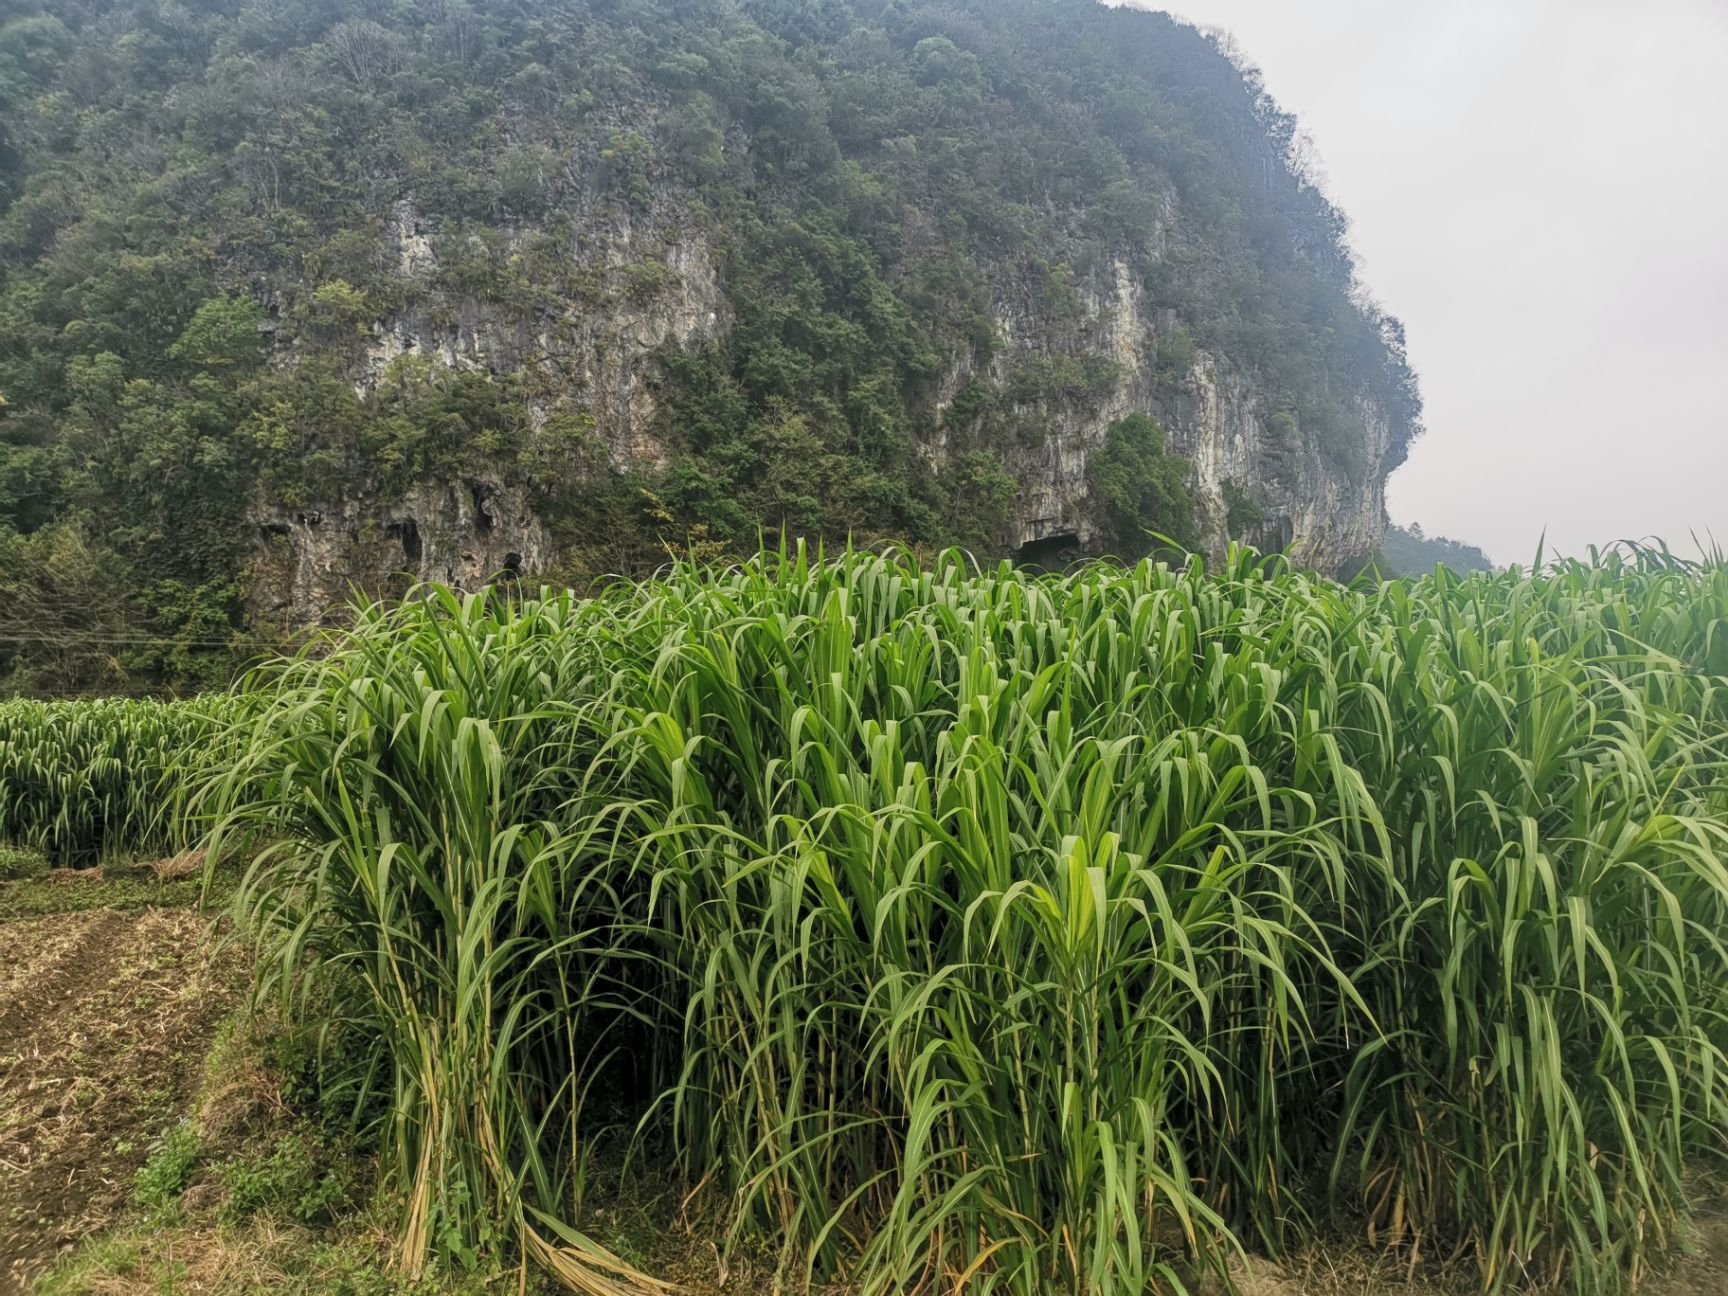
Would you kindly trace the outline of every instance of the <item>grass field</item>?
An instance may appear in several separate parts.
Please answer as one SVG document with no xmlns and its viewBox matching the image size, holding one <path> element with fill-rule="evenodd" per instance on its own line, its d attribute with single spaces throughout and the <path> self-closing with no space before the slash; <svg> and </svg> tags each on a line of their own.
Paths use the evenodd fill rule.
<svg viewBox="0 0 1728 1296">
<path fill-rule="evenodd" d="M 1061 578 L 858 554 L 825 563 L 794 550 L 727 572 L 686 569 L 588 601 L 442 595 L 363 613 L 353 631 L 255 679 L 244 699 L 196 705 L 197 756 L 140 760 L 74 818 L 78 830 L 31 828 L 36 846 L 138 839 L 180 846 L 211 827 L 216 855 L 249 858 L 235 903 L 262 1006 L 323 1046 L 308 1089 L 375 1160 L 395 1272 L 448 1274 L 516 1260 L 577 1291 L 654 1291 L 669 1261 L 606 1226 L 603 1184 L 649 1165 L 729 1262 L 802 1290 L 1116 1293 L 1189 1289 L 1241 1275 L 1244 1251 L 1310 1267 L 1342 1245 L 1384 1267 L 1478 1290 L 1620 1291 L 1665 1260 L 1723 1152 L 1728 1032 L 1728 567 L 1635 550 L 1529 571 L 1346 587 L 1243 553 L 1219 571 L 1095 567 Z M 97 717 L 11 717 L 36 745 L 0 749 L 8 824 L 60 824 L 45 768 L 87 766 Z"/>
<path fill-rule="evenodd" d="M 218 739 L 241 700 L 209 698 L 181 704 L 144 699 L 46 702 L 19 700 L 0 702 L 0 842 L 43 853 L 62 866 L 82 868 L 152 850 L 166 853 L 185 847 L 190 837 L 182 798 L 198 781 L 198 772 L 221 757 Z"/>
</svg>

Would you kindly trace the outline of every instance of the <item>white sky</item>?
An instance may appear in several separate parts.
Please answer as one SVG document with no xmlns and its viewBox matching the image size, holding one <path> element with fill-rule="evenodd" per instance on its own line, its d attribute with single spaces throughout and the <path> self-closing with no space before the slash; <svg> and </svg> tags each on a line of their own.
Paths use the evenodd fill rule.
<svg viewBox="0 0 1728 1296">
<path fill-rule="evenodd" d="M 1363 279 L 1374 296 L 1403 321 L 1426 402 L 1426 434 L 1389 486 L 1392 519 L 1481 545 L 1496 562 L 1528 561 L 1545 529 L 1552 549 L 1578 554 L 1587 544 L 1657 535 L 1691 553 L 1693 533 L 1728 543 L 1728 0 L 1128 0 L 1232 32 L 1275 96 L 1314 138 L 1332 199 L 1350 216 Z"/>
</svg>

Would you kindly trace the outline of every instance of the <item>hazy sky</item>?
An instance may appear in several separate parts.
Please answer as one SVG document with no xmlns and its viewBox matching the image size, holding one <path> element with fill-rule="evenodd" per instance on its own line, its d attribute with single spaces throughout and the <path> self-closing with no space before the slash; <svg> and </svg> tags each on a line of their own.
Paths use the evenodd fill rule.
<svg viewBox="0 0 1728 1296">
<path fill-rule="evenodd" d="M 1428 431 L 1389 486 L 1392 519 L 1479 544 L 1499 563 L 1529 559 L 1543 530 L 1566 553 L 1619 538 L 1660 535 L 1691 552 L 1690 534 L 1710 532 L 1728 547 L 1728 0 L 1135 0 L 1232 33 L 1285 109 L 1296 113 L 1316 144 L 1331 197 L 1350 217 L 1362 275 L 1373 295 L 1407 324 L 1411 359 L 1422 380 Z"/>
</svg>

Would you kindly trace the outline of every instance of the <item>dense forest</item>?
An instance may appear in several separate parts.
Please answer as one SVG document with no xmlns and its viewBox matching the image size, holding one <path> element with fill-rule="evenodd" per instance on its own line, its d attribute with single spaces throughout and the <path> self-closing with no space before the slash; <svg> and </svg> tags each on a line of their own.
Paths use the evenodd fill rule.
<svg viewBox="0 0 1728 1296">
<path fill-rule="evenodd" d="M 26 691 L 192 686 L 225 678 L 259 644 L 246 610 L 261 504 L 305 508 L 358 492 L 384 502 L 425 483 L 483 471 L 518 481 L 551 535 L 544 575 L 576 582 L 653 565 L 671 548 L 716 553 L 753 545 L 760 528 L 1002 553 L 1019 484 L 1008 462 L 1050 435 L 1050 410 L 1102 403 L 1118 362 L 1064 335 L 1112 274 L 1159 320 L 1159 408 L 1115 420 L 1087 467 L 1101 550 L 1143 553 L 1149 531 L 1184 542 L 1195 535 L 1187 467 L 1157 419 L 1180 408 L 1194 366 L 1217 355 L 1251 378 L 1271 436 L 1317 449 L 1346 482 L 1382 481 L 1418 428 L 1419 402 L 1398 326 L 1357 291 L 1343 217 L 1301 172 L 1294 123 L 1212 40 L 1167 18 L 1074 0 L 167 0 L 8 0 L 0 44 L 0 679 Z M 713 249 L 711 310 L 659 344 L 642 426 L 608 424 L 597 393 L 608 349 L 694 301 L 669 246 Z M 388 320 L 488 340 L 484 364 L 389 345 Z M 1229 483 L 1229 527 L 1246 536 L 1260 520 L 1252 482 Z M 1044 341 L 1007 352 L 1005 299 Z M 1364 451 L 1362 403 L 1384 412 L 1390 444 Z M 601 358 L 581 377 L 554 362 L 579 347 Z M 626 322 L 595 341 L 594 319 Z"/>
</svg>

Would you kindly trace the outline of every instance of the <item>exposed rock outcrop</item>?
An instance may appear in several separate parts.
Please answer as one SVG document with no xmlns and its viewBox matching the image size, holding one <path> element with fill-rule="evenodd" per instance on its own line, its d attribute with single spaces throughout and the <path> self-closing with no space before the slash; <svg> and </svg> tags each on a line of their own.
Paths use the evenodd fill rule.
<svg viewBox="0 0 1728 1296">
<path fill-rule="evenodd" d="M 1003 459 L 1021 487 L 1004 545 L 1015 551 L 1049 545 L 1053 552 L 1083 553 L 1095 549 L 1098 525 L 1090 504 L 1088 466 L 1115 422 L 1134 414 L 1153 414 L 1169 432 L 1170 448 L 1191 461 L 1199 533 L 1208 551 L 1219 555 L 1229 543 L 1227 488 L 1235 487 L 1262 515 L 1240 538 L 1270 549 L 1289 549 L 1294 560 L 1322 570 L 1341 570 L 1378 552 L 1386 527 L 1385 481 L 1395 449 L 1388 415 L 1365 395 L 1354 400 L 1350 447 L 1354 464 L 1341 463 L 1290 417 L 1268 407 L 1265 391 L 1224 359 L 1199 350 L 1184 374 L 1158 374 L 1159 343 L 1179 326 L 1169 313 L 1148 309 L 1144 291 L 1124 260 L 1116 260 L 1083 294 L 1080 320 L 1053 338 L 1049 323 L 1011 299 L 998 299 L 998 327 L 1004 342 L 984 371 L 999 387 L 1008 385 L 1016 366 L 1058 349 L 1110 359 L 1114 372 L 1100 391 L 1078 398 L 1041 403 L 1022 413 L 1048 430 L 1040 439 L 1006 449 Z M 950 401 L 976 370 L 961 365 L 944 386 L 943 403 Z"/>
<path fill-rule="evenodd" d="M 387 502 L 357 495 L 320 508 L 257 507 L 253 519 L 258 531 L 258 557 L 253 567 L 249 603 L 254 619 L 265 625 L 289 630 L 318 622 L 331 608 L 345 605 L 354 595 L 396 592 L 417 581 L 431 580 L 468 590 L 495 579 L 542 571 L 552 554 L 547 532 L 521 485 L 498 478 L 467 478 L 444 483 L 427 483 Z"/>
<path fill-rule="evenodd" d="M 1078 288 L 1076 316 L 1055 326 L 1012 280 L 996 286 L 994 306 L 999 343 L 985 365 L 963 355 L 940 384 L 923 450 L 938 467 L 948 453 L 941 412 L 975 379 L 1011 391 L 1017 369 L 1057 357 L 1095 357 L 1108 363 L 1098 389 L 1030 401 L 1016 415 L 1035 435 L 1010 439 L 998 452 L 1019 488 L 1001 544 L 1005 550 L 1072 556 L 1098 550 L 1099 535 L 1089 496 L 1088 466 L 1114 423 L 1136 413 L 1152 414 L 1167 428 L 1171 450 L 1190 459 L 1199 533 L 1208 551 L 1220 554 L 1230 540 L 1228 489 L 1252 501 L 1261 516 L 1241 537 L 1322 570 L 1340 570 L 1378 551 L 1386 525 L 1384 484 L 1395 446 L 1389 418 L 1366 394 L 1354 399 L 1350 465 L 1342 464 L 1289 416 L 1272 409 L 1253 376 L 1202 350 L 1183 373 L 1159 372 L 1159 345 L 1179 328 L 1173 313 L 1150 308 L 1141 281 L 1119 257 Z M 665 465 L 670 449 L 655 436 L 654 378 L 667 351 L 719 338 L 731 320 L 714 250 L 701 232 L 617 218 L 575 240 L 569 251 L 599 273 L 605 305 L 576 307 L 529 330 L 474 300 L 407 310 L 377 324 L 360 368 L 360 383 L 373 383 L 399 355 L 426 355 L 447 366 L 526 373 L 537 402 L 574 405 L 590 415 L 614 465 L 651 468 Z M 357 589 L 375 590 L 412 580 L 437 580 L 468 588 L 508 571 L 537 574 L 555 558 L 546 520 L 538 516 L 527 486 L 503 469 L 483 479 L 423 483 L 399 500 L 377 500 L 362 492 L 309 509 L 259 502 L 255 517 L 261 543 L 249 602 L 255 617 L 281 624 L 310 622 Z M 401 273 L 424 283 L 437 271 L 435 243 L 411 202 L 394 208 L 388 228 L 389 252 Z M 669 272 L 647 297 L 625 283 L 644 250 Z"/>
<path fill-rule="evenodd" d="M 580 212 L 560 254 L 584 271 L 591 286 L 584 300 L 571 301 L 562 313 L 525 322 L 470 296 L 453 301 L 437 292 L 436 222 L 421 213 L 411 198 L 395 203 L 386 226 L 387 256 L 402 276 L 422 291 L 423 303 L 376 322 L 361 367 L 361 383 L 375 383 L 392 361 L 403 355 L 429 356 L 448 366 L 531 374 L 530 395 L 542 408 L 549 403 L 576 403 L 594 419 L 596 430 L 617 462 L 659 464 L 664 450 L 651 435 L 656 403 L 650 385 L 661 347 L 692 345 L 714 338 L 725 328 L 730 315 L 712 245 L 681 204 L 662 200 L 646 215 L 613 206 Z M 507 261 L 536 230 L 520 230 L 499 251 Z"/>
</svg>

